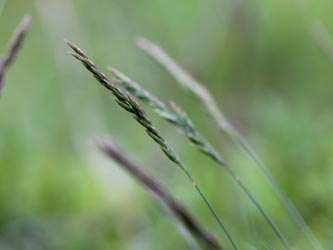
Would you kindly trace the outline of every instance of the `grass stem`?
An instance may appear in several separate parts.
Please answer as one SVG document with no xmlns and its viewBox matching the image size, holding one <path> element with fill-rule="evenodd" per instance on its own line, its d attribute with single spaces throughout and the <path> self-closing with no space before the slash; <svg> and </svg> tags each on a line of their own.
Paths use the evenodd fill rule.
<svg viewBox="0 0 333 250">
<path fill-rule="evenodd" d="M 28 31 L 29 26 L 30 22 L 30 18 L 29 16 L 25 16 L 19 25 L 14 33 L 8 46 L 8 52 L 1 57 L 0 60 L 0 96 L 1 96 L 4 85 L 6 71 L 13 62 L 22 46 L 24 40 Z"/>
<path fill-rule="evenodd" d="M 222 167 L 224 167 L 233 179 L 240 187 L 259 211 L 271 227 L 286 248 L 289 249 L 290 247 L 288 242 L 279 229 L 273 221 L 254 196 L 241 180 L 234 170 L 222 157 L 217 151 L 196 129 L 193 123 L 185 112 L 172 101 L 169 106 L 161 101 L 144 89 L 137 83 L 118 70 L 111 67 L 109 69 L 115 79 L 125 87 L 129 92 L 152 108 L 156 113 L 173 124 L 188 138 L 190 142 L 206 155 L 211 158 Z"/>
<path fill-rule="evenodd" d="M 144 172 L 142 168 L 131 160 L 114 145 L 108 141 L 102 141 L 99 145 L 103 152 L 105 153 L 117 162 L 129 172 L 145 187 L 167 206 L 167 207 L 186 227 L 186 228 L 196 236 L 196 238 L 206 245 L 207 249 L 221 250 L 222 248 L 214 237 L 205 230 L 187 210 L 184 206 L 174 199 L 172 195 L 159 183 L 155 179 Z"/>
<path fill-rule="evenodd" d="M 159 133 L 155 128 L 144 110 L 130 93 L 125 93 L 98 68 L 88 57 L 80 48 L 73 43 L 67 40 L 65 40 L 69 47 L 73 50 L 70 54 L 84 65 L 88 71 L 90 71 L 99 83 L 112 92 L 116 102 L 124 109 L 131 114 L 136 121 L 144 127 L 148 135 L 159 145 L 161 149 L 168 158 L 180 168 L 187 177 L 192 183 L 223 231 L 233 246 L 235 250 L 239 250 L 238 249 L 237 245 L 229 232 L 201 189 L 190 173 L 182 162 L 179 157 L 173 149 L 169 146 L 165 140 Z"/>
</svg>

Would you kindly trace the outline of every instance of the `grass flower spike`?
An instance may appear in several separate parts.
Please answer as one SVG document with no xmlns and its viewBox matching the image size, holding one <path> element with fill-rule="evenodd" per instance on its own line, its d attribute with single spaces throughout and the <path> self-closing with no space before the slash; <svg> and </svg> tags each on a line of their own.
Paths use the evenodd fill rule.
<svg viewBox="0 0 333 250">
<path fill-rule="evenodd" d="M 190 173 L 181 161 L 178 156 L 172 148 L 168 145 L 163 137 L 159 133 L 155 128 L 142 108 L 131 94 L 125 93 L 109 79 L 105 75 L 88 57 L 80 48 L 73 43 L 66 40 L 66 44 L 74 51 L 70 54 L 78 60 L 91 72 L 98 82 L 111 91 L 116 101 L 122 108 L 131 113 L 135 120 L 142 125 L 145 129 L 148 135 L 159 145 L 161 149 L 169 159 L 177 165 L 184 173 L 192 183 L 199 194 L 204 201 L 218 223 L 235 249 L 238 249 L 237 245 L 229 232 L 226 228 L 208 200 L 201 189 L 196 182 Z"/>
<path fill-rule="evenodd" d="M 234 170 L 222 157 L 217 151 L 196 129 L 193 123 L 185 112 L 172 101 L 169 106 L 164 103 L 144 89 L 137 83 L 118 70 L 109 66 L 109 70 L 116 79 L 118 81 L 131 93 L 139 99 L 147 104 L 159 115 L 173 124 L 188 138 L 190 142 L 206 155 L 214 160 L 218 164 L 226 169 L 229 174 L 240 187 L 256 207 L 263 216 L 287 249 L 290 249 L 289 244 L 274 222 L 249 190 L 244 184 Z"/>
</svg>

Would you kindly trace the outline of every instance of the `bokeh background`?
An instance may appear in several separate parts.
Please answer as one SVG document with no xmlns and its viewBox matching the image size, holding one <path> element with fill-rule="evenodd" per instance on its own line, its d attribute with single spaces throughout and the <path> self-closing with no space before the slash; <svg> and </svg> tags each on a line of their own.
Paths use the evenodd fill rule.
<svg viewBox="0 0 333 250">
<path fill-rule="evenodd" d="M 161 206 L 129 175 L 96 148 L 98 138 L 109 137 L 152 175 L 165 184 L 178 200 L 182 201 L 207 229 L 212 232 L 227 249 L 232 248 L 207 209 L 183 174 L 167 159 L 133 119 L 115 104 L 108 92 L 97 84 L 87 71 L 69 56 L 63 39 L 68 38 L 77 43 L 104 69 L 109 65 L 119 68 L 163 100 L 174 100 L 186 110 L 198 128 L 235 168 L 295 248 L 304 250 L 312 248 L 248 157 L 224 134 L 220 133 L 201 105 L 179 87 L 172 77 L 135 46 L 134 39 L 139 36 L 144 36 L 160 44 L 175 59 L 210 89 L 225 113 L 256 150 L 305 219 L 325 249 L 331 249 L 333 242 L 333 121 L 332 110 L 333 2 L 328 0 L 268 0 L 264 1 L 248 0 L 136 0 L 56 0 L 0 0 L 0 50 L 2 54 L 15 27 L 26 12 L 32 16 L 31 28 L 23 49 L 7 76 L 5 91 L 0 100 L 0 249 L 186 249 L 186 244 Z M 157 128 L 177 151 L 202 187 L 224 221 L 243 249 L 282 249 L 281 245 L 263 218 L 224 171 L 196 150 L 171 126 L 148 111 Z"/>
</svg>

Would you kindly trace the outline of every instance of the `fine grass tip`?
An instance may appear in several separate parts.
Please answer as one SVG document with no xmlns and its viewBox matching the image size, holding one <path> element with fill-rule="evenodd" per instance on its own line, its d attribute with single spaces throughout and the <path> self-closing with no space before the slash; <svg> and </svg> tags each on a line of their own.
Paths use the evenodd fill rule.
<svg viewBox="0 0 333 250">
<path fill-rule="evenodd" d="M 7 52 L 0 58 L 0 96 L 1 96 L 3 89 L 5 80 L 5 76 L 8 69 L 14 61 L 16 58 L 22 46 L 29 28 L 31 19 L 29 15 L 25 15 L 22 20 L 15 30 L 9 43 Z"/>
</svg>

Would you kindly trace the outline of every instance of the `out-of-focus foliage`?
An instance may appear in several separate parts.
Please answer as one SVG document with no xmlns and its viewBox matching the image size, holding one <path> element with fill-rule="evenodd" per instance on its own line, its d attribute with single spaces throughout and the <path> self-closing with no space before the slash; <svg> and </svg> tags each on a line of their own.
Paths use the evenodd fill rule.
<svg viewBox="0 0 333 250">
<path fill-rule="evenodd" d="M 165 157 L 137 124 L 111 100 L 110 94 L 98 85 L 84 69 L 67 54 L 63 38 L 68 38 L 80 44 L 103 70 L 108 65 L 116 66 L 164 101 L 173 99 L 187 111 L 199 129 L 237 170 L 296 249 L 312 248 L 247 156 L 224 135 L 220 134 L 201 106 L 179 88 L 171 77 L 135 46 L 134 39 L 141 35 L 159 43 L 182 65 L 209 88 L 225 112 L 252 144 L 326 249 L 333 244 L 333 212 L 331 199 L 333 188 L 333 146 L 332 85 L 333 75 L 331 55 L 333 44 L 333 2 L 326 0 L 315 1 L 287 0 L 250 1 L 146 0 L 133 1 L 123 0 L 56 0 L 7 0 L 0 18 L 0 50 L 2 55 L 13 30 L 26 12 L 32 15 L 31 28 L 23 49 L 6 78 L 6 86 L 0 101 L 0 249 L 186 249 L 185 243 L 161 208 L 135 181 L 97 150 L 95 146 L 96 139 L 106 135 L 111 137 L 149 172 L 161 180 L 228 249 L 227 241 L 203 203 L 183 176 Z M 150 113 L 157 127 L 179 153 L 196 178 L 243 249 L 281 249 L 281 245 L 262 217 L 223 170 L 195 150 L 169 125 Z"/>
</svg>

